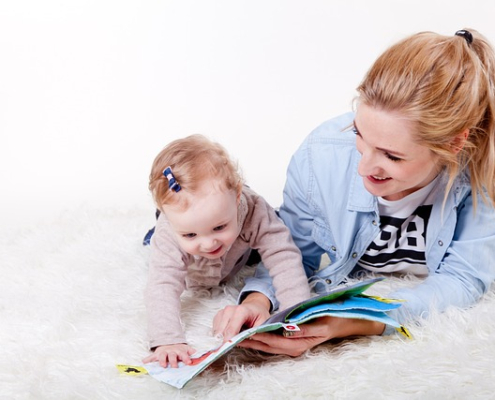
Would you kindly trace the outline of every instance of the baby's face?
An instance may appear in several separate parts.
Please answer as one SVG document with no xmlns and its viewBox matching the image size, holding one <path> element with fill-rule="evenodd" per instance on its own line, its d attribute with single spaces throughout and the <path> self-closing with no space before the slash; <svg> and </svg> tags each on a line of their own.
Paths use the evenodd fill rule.
<svg viewBox="0 0 495 400">
<path fill-rule="evenodd" d="M 190 196 L 188 200 L 190 205 L 187 209 L 183 210 L 177 207 L 164 207 L 164 212 L 176 237 L 181 248 L 191 255 L 204 257 L 210 259 L 220 258 L 228 251 L 238 235 L 237 211 L 238 201 L 237 193 L 232 190 L 221 189 L 216 185 L 212 185 L 210 181 L 203 184 L 198 193 L 193 195 L 185 192 L 178 192 L 178 195 Z"/>
</svg>

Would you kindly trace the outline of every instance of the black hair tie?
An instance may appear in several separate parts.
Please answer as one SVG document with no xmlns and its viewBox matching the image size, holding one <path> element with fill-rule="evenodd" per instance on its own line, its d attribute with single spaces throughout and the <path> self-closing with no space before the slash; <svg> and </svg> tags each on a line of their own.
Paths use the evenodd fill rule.
<svg viewBox="0 0 495 400">
<path fill-rule="evenodd" d="M 463 38 L 467 41 L 468 45 L 471 45 L 473 41 L 473 35 L 467 30 L 458 30 L 455 34 L 455 35 L 465 37 Z"/>
</svg>

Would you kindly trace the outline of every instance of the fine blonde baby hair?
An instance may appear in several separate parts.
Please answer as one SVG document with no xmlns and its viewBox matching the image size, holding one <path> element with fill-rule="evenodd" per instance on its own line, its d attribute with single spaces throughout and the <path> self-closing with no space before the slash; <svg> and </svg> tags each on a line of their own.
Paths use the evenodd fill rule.
<svg viewBox="0 0 495 400">
<path fill-rule="evenodd" d="M 464 169 L 469 171 L 475 208 L 479 194 L 484 201 L 495 204 L 495 59 L 493 48 L 484 36 L 472 29 L 464 29 L 451 36 L 445 36 L 431 32 L 422 32 L 411 36 L 392 46 L 381 55 L 372 66 L 358 88 L 358 101 L 378 109 L 397 112 L 416 125 L 417 142 L 427 147 L 438 156 L 448 173 L 447 194 L 456 178 Z M 459 143 L 459 136 L 468 129 L 467 141 Z"/>
<path fill-rule="evenodd" d="M 163 205 L 178 205 L 184 208 L 188 207 L 187 196 L 183 196 L 184 193 L 196 193 L 201 183 L 208 180 L 221 185 L 220 189 L 233 190 L 237 193 L 241 192 L 243 181 L 238 166 L 229 156 L 224 147 L 200 134 L 195 134 L 171 142 L 157 155 L 153 163 L 149 179 L 149 187 L 158 210 L 163 211 Z M 178 191 L 169 188 L 169 181 L 163 171 L 169 166 L 180 188 Z"/>
</svg>

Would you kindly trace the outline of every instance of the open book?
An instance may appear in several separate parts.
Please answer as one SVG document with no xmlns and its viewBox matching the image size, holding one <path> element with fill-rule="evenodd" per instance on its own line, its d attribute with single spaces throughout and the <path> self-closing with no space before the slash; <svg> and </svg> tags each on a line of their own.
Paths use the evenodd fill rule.
<svg viewBox="0 0 495 400">
<path fill-rule="evenodd" d="M 139 369 L 147 371 L 149 375 L 158 380 L 180 389 L 187 383 L 216 360 L 230 350 L 240 342 L 255 334 L 279 330 L 298 330 L 298 325 L 320 317 L 327 316 L 372 320 L 377 321 L 390 325 L 407 334 L 407 330 L 385 313 L 401 306 L 401 301 L 397 300 L 380 298 L 363 294 L 365 290 L 378 281 L 385 278 L 375 278 L 349 286 L 341 287 L 319 296 L 311 298 L 273 315 L 261 325 L 245 330 L 241 332 L 228 341 L 213 349 L 192 356 L 192 365 L 186 365 L 179 362 L 179 368 L 161 367 L 157 362 L 146 364 L 141 367 L 131 367 L 135 370 Z"/>
</svg>

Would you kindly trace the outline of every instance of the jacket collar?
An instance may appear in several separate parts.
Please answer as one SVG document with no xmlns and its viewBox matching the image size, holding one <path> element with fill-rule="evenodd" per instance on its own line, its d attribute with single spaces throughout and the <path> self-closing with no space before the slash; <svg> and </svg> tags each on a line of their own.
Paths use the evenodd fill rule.
<svg viewBox="0 0 495 400">
<path fill-rule="evenodd" d="M 356 151 L 353 152 L 353 157 L 351 162 L 352 176 L 350 183 L 349 195 L 347 205 L 347 209 L 351 211 L 370 212 L 377 211 L 377 198 L 368 192 L 364 186 L 363 179 L 358 173 L 358 166 L 360 158 L 360 154 Z"/>
</svg>

